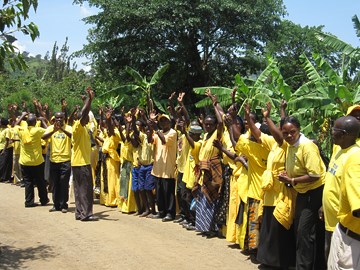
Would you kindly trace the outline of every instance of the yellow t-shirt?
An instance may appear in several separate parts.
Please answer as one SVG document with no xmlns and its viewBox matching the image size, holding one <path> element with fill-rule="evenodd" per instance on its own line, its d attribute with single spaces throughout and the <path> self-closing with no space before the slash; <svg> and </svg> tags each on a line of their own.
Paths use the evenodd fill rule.
<svg viewBox="0 0 360 270">
<path fill-rule="evenodd" d="M 89 130 L 87 126 L 82 126 L 79 120 L 75 120 L 73 124 L 72 129 L 73 132 L 71 141 L 72 143 L 72 147 L 71 166 L 79 166 L 90 165 L 91 163 L 91 158 L 90 160 L 91 152 L 91 144 Z"/>
<path fill-rule="evenodd" d="M 165 137 L 166 143 L 163 145 L 158 135 L 156 133 L 154 136 L 154 162 L 151 174 L 157 177 L 162 178 L 174 178 L 175 176 L 176 159 L 177 141 L 177 132 L 173 129 L 171 129 L 162 135 Z"/>
<path fill-rule="evenodd" d="M 360 151 L 357 151 L 350 156 L 349 156 L 345 164 L 343 172 L 341 185 L 340 204 L 338 215 L 339 220 L 341 224 L 355 233 L 360 234 L 360 218 L 353 215 L 353 212 L 360 209 Z"/>
<path fill-rule="evenodd" d="M 0 128 L 0 150 L 4 149 L 6 141 L 6 128 Z"/>
<path fill-rule="evenodd" d="M 55 163 L 59 163 L 66 162 L 71 160 L 71 138 L 66 135 L 63 131 L 59 130 L 52 134 L 48 141 L 50 144 L 50 161 Z M 72 127 L 68 125 L 64 125 L 63 127 L 67 132 L 72 133 Z M 51 133 L 55 127 L 52 125 L 47 128 L 46 133 Z"/>
<path fill-rule="evenodd" d="M 315 189 L 319 187 L 324 184 L 326 169 L 324 164 L 320 156 L 319 150 L 317 146 L 311 141 L 301 134 L 299 139 L 297 143 L 292 146 L 288 144 L 284 141 L 284 146 L 286 149 L 286 161 L 285 165 L 286 171 L 289 177 L 293 178 L 301 176 L 308 175 L 315 177 L 319 177 L 319 179 L 313 182 L 305 183 L 299 183 L 293 188 L 300 193 L 306 193 L 307 191 Z"/>
<path fill-rule="evenodd" d="M 19 164 L 27 166 L 35 166 L 39 165 L 44 162 L 43 153 L 42 155 L 41 138 L 46 130 L 40 127 L 35 127 L 31 126 L 23 129 L 19 127 L 18 130 L 20 141 L 20 155 Z"/>
<path fill-rule="evenodd" d="M 279 173 L 285 170 L 285 153 L 284 149 L 277 144 L 273 137 L 262 133 L 261 136 L 261 142 L 269 152 L 270 150 L 267 160 L 267 167 L 265 171 L 262 176 L 262 187 L 264 190 L 264 206 L 275 206 L 276 204 L 275 202 L 277 199 L 284 183 L 279 181 L 278 177 Z"/>
<path fill-rule="evenodd" d="M 140 137 L 141 145 L 141 151 L 139 155 L 139 161 L 141 164 L 142 165 L 149 165 L 153 163 L 154 161 L 154 146 L 153 144 L 148 142 L 147 135 L 142 132 L 140 132 L 139 139 Z"/>
<path fill-rule="evenodd" d="M 202 161 L 206 161 L 211 159 L 212 157 L 219 156 L 219 150 L 215 147 L 213 146 L 213 142 L 216 138 L 217 140 L 217 130 L 215 130 L 209 139 L 205 140 L 208 134 L 206 133 L 205 133 L 201 148 L 199 154 L 199 160 Z"/>
<path fill-rule="evenodd" d="M 126 160 L 127 161 L 133 162 L 133 147 L 130 141 L 127 140 L 124 142 L 121 141 L 121 151 L 120 156 L 122 161 Z M 125 133 L 125 131 L 123 131 L 124 136 L 126 136 Z M 130 136 L 132 135 L 130 132 Z"/>
<path fill-rule="evenodd" d="M 247 135 L 243 134 L 240 137 L 236 145 L 236 152 L 244 154 L 248 160 L 248 178 L 249 184 L 248 193 L 248 197 L 259 200 L 263 200 L 263 192 L 261 187 L 262 185 L 262 175 L 266 169 L 267 163 L 267 158 L 270 151 L 264 147 L 264 145 L 252 141 L 248 139 Z"/>
<path fill-rule="evenodd" d="M 111 158 L 116 161 L 120 161 L 120 157 L 117 151 L 117 149 L 121 140 L 120 134 L 118 130 L 119 129 L 114 129 L 114 135 L 110 136 L 107 135 L 107 132 L 104 132 L 102 136 L 104 136 L 104 141 L 102 147 L 102 152 L 105 153 L 109 154 L 110 158 Z"/>
<path fill-rule="evenodd" d="M 194 172 L 195 167 L 199 162 L 198 158 L 200 149 L 202 144 L 201 140 L 197 142 L 194 142 L 194 148 L 190 147 L 190 151 L 189 151 L 187 160 L 185 165 L 184 170 L 182 181 L 187 185 L 185 186 L 189 189 L 193 189 L 196 178 L 195 171 Z"/>
<path fill-rule="evenodd" d="M 185 166 L 189 155 L 190 148 L 191 148 L 189 143 L 184 134 L 182 134 L 179 140 L 181 140 L 181 150 L 178 156 L 177 161 L 177 168 L 180 173 L 184 173 Z"/>
<path fill-rule="evenodd" d="M 325 229 L 328 231 L 334 231 L 335 227 L 338 222 L 337 215 L 339 209 L 340 193 L 340 188 L 343 171 L 344 166 L 348 157 L 353 153 L 360 150 L 359 146 L 355 144 L 345 149 L 341 149 L 341 147 L 335 148 L 338 150 L 332 154 L 329 164 L 328 170 L 325 176 L 325 183 L 323 193 L 323 208 L 325 219 Z"/>
<path fill-rule="evenodd" d="M 227 129 L 225 129 L 222 138 L 222 143 L 225 148 L 229 151 L 233 153 L 235 153 L 235 151 L 232 146 L 232 144 L 229 133 Z M 226 155 L 224 154 L 222 158 L 222 160 L 223 164 L 227 164 L 233 171 L 236 170 L 237 166 L 235 162 L 230 158 Z"/>
</svg>

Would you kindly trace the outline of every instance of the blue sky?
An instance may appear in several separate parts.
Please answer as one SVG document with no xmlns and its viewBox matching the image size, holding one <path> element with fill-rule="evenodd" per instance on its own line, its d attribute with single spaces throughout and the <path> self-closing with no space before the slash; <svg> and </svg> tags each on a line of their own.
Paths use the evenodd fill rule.
<svg viewBox="0 0 360 270">
<path fill-rule="evenodd" d="M 60 47 L 65 41 L 67 36 L 69 39 L 68 44 L 70 47 L 70 52 L 80 50 L 86 42 L 87 31 L 89 27 L 81 19 L 92 14 L 97 11 L 90 9 L 87 5 L 81 6 L 72 4 L 73 0 L 39 0 L 37 12 L 30 14 L 30 20 L 39 26 L 40 33 L 40 37 L 33 43 L 29 37 L 17 34 L 18 41 L 16 43 L 20 50 L 25 50 L 34 55 L 41 54 L 43 57 L 47 51 L 51 51 L 55 41 Z M 356 37 L 351 18 L 356 14 L 360 19 L 360 0 L 284 0 L 284 3 L 287 8 L 288 15 L 287 19 L 303 26 L 307 25 L 312 26 L 325 25 L 324 30 L 333 34 L 356 47 L 360 47 L 360 39 Z M 86 59 L 77 59 L 76 61 L 79 67 L 84 67 L 82 63 Z"/>
</svg>

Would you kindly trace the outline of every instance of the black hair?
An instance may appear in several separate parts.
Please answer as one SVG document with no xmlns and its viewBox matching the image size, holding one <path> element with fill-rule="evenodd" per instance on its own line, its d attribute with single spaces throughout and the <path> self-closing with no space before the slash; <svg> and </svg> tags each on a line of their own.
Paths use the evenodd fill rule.
<svg viewBox="0 0 360 270">
<path fill-rule="evenodd" d="M 218 123 L 217 119 L 214 115 L 208 114 L 210 115 L 206 115 L 204 119 L 205 122 L 205 119 L 209 118 L 213 120 L 214 120 L 214 124 L 217 124 Z"/>
<path fill-rule="evenodd" d="M 271 133 L 269 129 L 268 125 L 263 123 L 263 125 L 262 123 L 259 129 L 262 133 L 269 135 L 271 135 Z"/>
<path fill-rule="evenodd" d="M 300 123 L 298 119 L 292 116 L 288 116 L 283 119 L 281 119 L 280 124 L 280 128 L 282 128 L 284 124 L 289 123 L 293 125 L 300 130 L 301 126 L 300 127 Z"/>
<path fill-rule="evenodd" d="M 241 134 L 244 134 L 246 131 L 245 125 L 243 120 L 241 116 L 237 115 L 236 118 L 238 121 L 240 125 L 241 129 Z"/>
</svg>

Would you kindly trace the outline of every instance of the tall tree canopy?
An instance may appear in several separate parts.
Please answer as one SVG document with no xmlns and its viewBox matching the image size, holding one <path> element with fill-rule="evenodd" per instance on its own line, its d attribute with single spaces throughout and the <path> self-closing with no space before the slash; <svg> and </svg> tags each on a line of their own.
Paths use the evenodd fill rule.
<svg viewBox="0 0 360 270">
<path fill-rule="evenodd" d="M 125 80 L 129 78 L 125 71 L 125 66 L 131 66 L 143 74 L 153 74 L 159 66 L 169 63 L 170 67 L 163 80 L 162 88 L 171 90 L 180 89 L 188 91 L 197 86 L 217 84 L 231 84 L 236 73 L 251 74 L 258 70 L 257 59 L 267 41 L 272 40 L 276 35 L 276 30 L 280 23 L 285 11 L 282 0 L 174 0 L 126 0 L 122 1 L 112 0 L 77 0 L 73 2 L 79 4 L 86 2 L 100 10 L 98 14 L 85 18 L 86 22 L 95 26 L 89 31 L 88 42 L 80 53 L 89 56 L 98 74 L 104 78 L 111 79 Z"/>
</svg>

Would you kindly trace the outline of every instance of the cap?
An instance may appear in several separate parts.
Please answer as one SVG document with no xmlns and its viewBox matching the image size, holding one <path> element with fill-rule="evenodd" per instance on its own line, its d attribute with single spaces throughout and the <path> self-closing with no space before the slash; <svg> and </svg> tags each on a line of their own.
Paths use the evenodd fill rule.
<svg viewBox="0 0 360 270">
<path fill-rule="evenodd" d="M 170 121 L 171 120 L 169 116 L 166 114 L 160 114 L 157 119 L 158 119 L 159 122 L 161 118 L 165 118 L 169 120 Z"/>
<path fill-rule="evenodd" d="M 203 130 L 202 130 L 201 126 L 197 125 L 191 125 L 190 128 L 189 132 L 196 134 L 201 134 Z"/>
<path fill-rule="evenodd" d="M 346 115 L 352 114 L 351 113 L 355 110 L 360 110 L 360 105 L 352 105 L 354 106 L 350 106 L 347 110 L 347 112 Z"/>
</svg>

